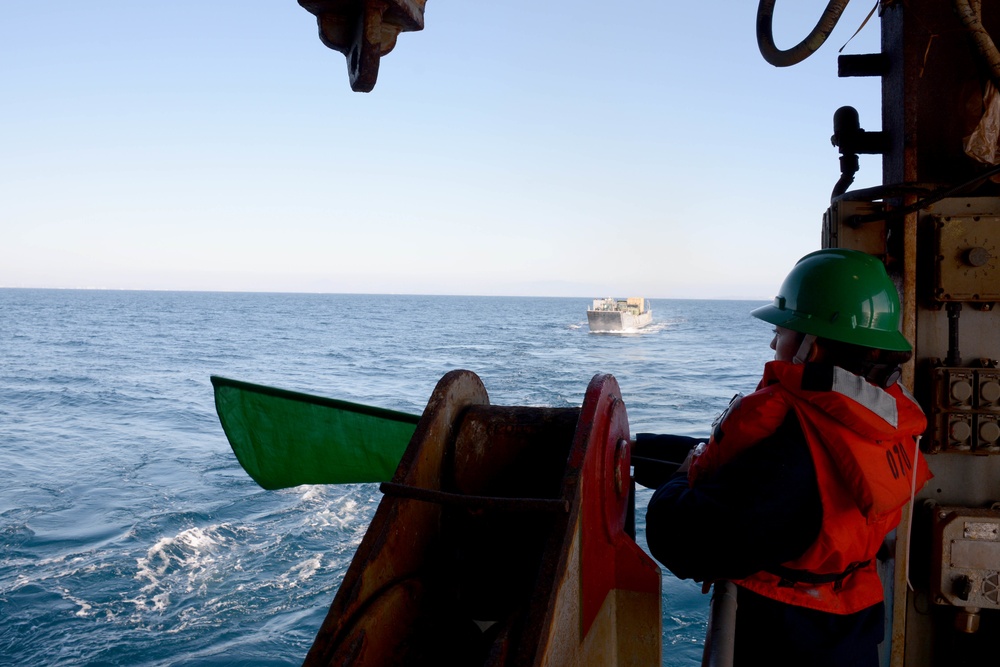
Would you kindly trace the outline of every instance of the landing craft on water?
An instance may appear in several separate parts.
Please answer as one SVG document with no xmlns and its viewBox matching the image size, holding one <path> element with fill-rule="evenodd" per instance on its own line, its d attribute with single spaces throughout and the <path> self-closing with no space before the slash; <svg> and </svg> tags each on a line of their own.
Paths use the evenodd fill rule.
<svg viewBox="0 0 1000 667">
<path fill-rule="evenodd" d="M 593 332 L 618 332 L 626 330 L 634 330 L 647 326 L 652 320 L 652 313 L 648 300 L 641 297 L 629 297 L 625 299 L 606 298 L 594 300 L 592 306 L 587 312 L 589 329 Z"/>
<path fill-rule="evenodd" d="M 995 666 L 1000 632 L 1000 367 L 1000 186 L 1000 54 L 992 36 L 1000 33 L 996 3 L 965 0 L 882 0 L 878 4 L 882 51 L 837 58 L 840 77 L 880 77 L 882 85 L 881 131 L 864 130 L 874 122 L 849 107 L 831 111 L 834 145 L 840 153 L 840 174 L 831 168 L 832 197 L 822 217 L 821 246 L 859 249 L 882 260 L 902 299 L 903 335 L 914 344 L 914 357 L 903 369 L 902 383 L 916 396 L 930 421 L 921 443 L 935 479 L 915 496 L 880 567 L 888 613 L 881 663 L 890 667 Z M 611 379 L 600 381 L 575 417 L 549 415 L 560 437 L 539 441 L 522 425 L 523 414 L 491 412 L 475 380 L 463 374 L 456 384 L 472 389 L 451 407 L 436 392 L 408 446 L 307 660 L 311 664 L 397 664 L 406 647 L 379 653 L 367 638 L 382 637 L 399 648 L 400 636 L 472 641 L 472 665 L 658 665 L 659 647 L 647 650 L 642 638 L 660 637 L 661 614 L 651 612 L 651 598 L 659 599 L 659 580 L 624 528 L 631 511 L 628 428 L 622 398 Z M 299 0 L 316 17 L 323 43 L 345 54 L 353 90 L 370 91 L 375 84 L 379 59 L 394 47 L 399 32 L 422 29 L 425 0 Z M 488 619 L 472 616 L 434 628 L 435 611 L 449 623 L 455 606 L 433 607 L 457 596 L 476 606 L 474 576 L 463 589 L 431 589 L 451 575 L 462 579 L 469 564 L 449 570 L 435 556 L 490 555 L 489 537 L 468 524 L 477 539 L 465 545 L 449 530 L 477 513 L 518 511 L 530 499 L 547 519 L 531 530 L 532 556 L 519 555 L 509 590 L 482 591 Z M 770 29 L 776 0 L 759 1 L 756 36 L 762 57 L 777 68 L 795 65 L 818 50 L 833 29 L 849 0 L 830 0 L 810 34 L 789 50 L 777 48 Z M 563 466 L 537 488 L 493 487 L 493 459 Z M 724 665 L 731 649 L 732 630 L 720 602 L 706 638 L 706 665 Z M 882 155 L 882 186 L 850 191 L 862 154 Z M 587 556 L 588 533 L 605 542 L 603 555 Z M 545 448 L 557 442 L 573 443 L 557 456 Z M 578 447 L 586 432 L 590 446 Z"/>
</svg>

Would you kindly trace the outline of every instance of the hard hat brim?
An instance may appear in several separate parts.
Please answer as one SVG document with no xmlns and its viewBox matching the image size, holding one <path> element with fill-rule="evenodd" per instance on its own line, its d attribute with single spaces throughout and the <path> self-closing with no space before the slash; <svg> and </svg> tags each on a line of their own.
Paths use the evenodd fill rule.
<svg viewBox="0 0 1000 667">
<path fill-rule="evenodd" d="M 900 332 L 896 331 L 859 327 L 846 328 L 842 322 L 836 325 L 819 319 L 808 314 L 804 314 L 772 303 L 752 310 L 750 314 L 757 319 L 797 332 L 814 335 L 822 338 L 890 351 L 908 352 L 912 350 L 912 346 Z"/>
</svg>

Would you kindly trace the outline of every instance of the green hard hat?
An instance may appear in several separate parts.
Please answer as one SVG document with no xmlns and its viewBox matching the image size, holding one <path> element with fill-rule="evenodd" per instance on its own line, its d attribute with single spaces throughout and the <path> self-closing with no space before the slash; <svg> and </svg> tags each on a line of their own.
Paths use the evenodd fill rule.
<svg viewBox="0 0 1000 667">
<path fill-rule="evenodd" d="M 753 310 L 751 315 L 766 322 L 795 331 L 819 337 L 882 350 L 907 351 L 913 349 L 899 330 L 900 305 L 898 294 L 881 261 L 872 255 L 854 250 L 831 248 L 810 253 L 798 261 L 784 281 L 773 303 Z"/>
</svg>

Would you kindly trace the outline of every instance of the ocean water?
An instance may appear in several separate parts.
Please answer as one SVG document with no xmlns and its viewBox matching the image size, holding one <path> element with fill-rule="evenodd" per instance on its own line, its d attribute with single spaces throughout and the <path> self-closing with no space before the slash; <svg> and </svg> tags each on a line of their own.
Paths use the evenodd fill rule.
<svg viewBox="0 0 1000 667">
<path fill-rule="evenodd" d="M 262 491 L 238 466 L 217 420 L 209 378 L 212 374 L 414 413 L 421 412 L 436 382 L 449 370 L 462 367 L 477 373 L 498 405 L 579 406 L 592 375 L 611 372 L 620 383 L 632 431 L 702 435 L 734 393 L 753 389 L 769 351 L 770 327 L 748 316 L 756 301 L 654 300 L 654 324 L 636 333 L 590 334 L 585 320 L 589 299 L 0 289 L 0 665 L 298 665 L 306 653 L 380 499 L 376 485 L 306 486 L 279 491 Z M 678 581 L 664 570 L 663 628 L 664 666 L 696 666 L 700 661 L 709 600 L 695 583 Z M 638 490 L 636 539 L 645 547 L 644 510 L 650 491 Z"/>
</svg>

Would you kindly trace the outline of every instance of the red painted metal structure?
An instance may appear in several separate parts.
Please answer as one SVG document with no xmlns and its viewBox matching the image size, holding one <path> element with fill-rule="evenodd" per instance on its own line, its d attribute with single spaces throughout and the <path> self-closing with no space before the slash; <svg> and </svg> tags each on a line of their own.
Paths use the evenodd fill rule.
<svg viewBox="0 0 1000 667">
<path fill-rule="evenodd" d="M 492 407 L 480 379 L 469 371 L 451 371 L 437 384 L 392 482 L 383 485 L 384 496 L 304 664 L 309 665 L 660 665 L 660 570 L 630 536 L 631 490 L 628 419 L 616 380 L 607 374 L 593 377 L 581 408 Z"/>
</svg>

